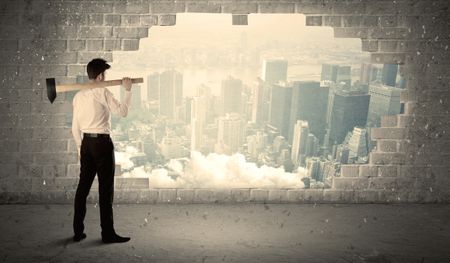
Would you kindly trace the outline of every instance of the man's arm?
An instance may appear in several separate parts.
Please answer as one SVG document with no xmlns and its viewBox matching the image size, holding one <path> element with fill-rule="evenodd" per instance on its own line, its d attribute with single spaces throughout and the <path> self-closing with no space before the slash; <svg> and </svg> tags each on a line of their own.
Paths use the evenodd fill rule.
<svg viewBox="0 0 450 263">
<path fill-rule="evenodd" d="M 113 114 L 118 115 L 122 117 L 126 117 L 128 112 L 128 108 L 131 100 L 131 87 L 132 83 L 130 78 L 123 78 L 122 83 L 125 89 L 125 97 L 123 98 L 121 103 L 117 100 L 114 97 L 112 93 L 107 89 L 105 89 L 105 97 L 108 107 Z"/>
<path fill-rule="evenodd" d="M 80 156 L 81 140 L 82 140 L 80 127 L 79 126 L 77 115 L 76 116 L 75 103 L 73 106 L 73 110 L 72 129 L 72 133 L 77 147 L 78 155 L 79 156 Z"/>
</svg>

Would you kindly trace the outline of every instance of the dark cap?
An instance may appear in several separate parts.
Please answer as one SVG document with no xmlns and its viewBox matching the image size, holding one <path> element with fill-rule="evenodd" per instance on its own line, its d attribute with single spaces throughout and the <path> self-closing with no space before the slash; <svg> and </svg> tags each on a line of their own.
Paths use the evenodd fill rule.
<svg viewBox="0 0 450 263">
<path fill-rule="evenodd" d="M 87 72 L 89 79 L 94 79 L 100 74 L 111 67 L 109 64 L 107 64 L 105 60 L 100 58 L 98 58 L 91 60 L 87 65 Z"/>
</svg>

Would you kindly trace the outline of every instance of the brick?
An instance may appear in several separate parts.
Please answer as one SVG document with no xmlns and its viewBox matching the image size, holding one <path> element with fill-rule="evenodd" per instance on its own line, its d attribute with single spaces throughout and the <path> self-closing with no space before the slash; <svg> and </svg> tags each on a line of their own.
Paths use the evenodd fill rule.
<svg viewBox="0 0 450 263">
<path fill-rule="evenodd" d="M 268 197 L 268 190 L 266 189 L 250 189 L 250 201 L 260 202 L 267 201 Z"/>
<path fill-rule="evenodd" d="M 324 190 L 322 189 L 305 189 L 304 196 L 304 201 L 310 203 L 312 203 L 321 202 L 323 199 Z"/>
<path fill-rule="evenodd" d="M 211 13 L 221 13 L 221 4 L 219 3 L 213 3 L 205 2 L 207 3 L 199 2 L 190 2 L 192 3 L 187 3 L 186 10 L 186 12 L 192 12 Z"/>
<path fill-rule="evenodd" d="M 383 177 L 397 177 L 398 175 L 399 165 L 383 165 L 378 167 L 378 176 Z"/>
<path fill-rule="evenodd" d="M 295 7 L 295 11 L 296 13 L 309 14 L 331 14 L 332 12 L 332 5 L 324 5 L 317 2 L 309 3 L 305 3 L 301 2 L 303 3 L 297 3 Z"/>
<path fill-rule="evenodd" d="M 339 27 L 341 26 L 341 16 L 323 16 L 323 24 L 324 26 Z"/>
<path fill-rule="evenodd" d="M 112 27 L 106 26 L 92 26 L 88 27 L 81 27 L 79 31 L 79 37 L 84 38 L 94 38 L 111 37 L 112 35 L 112 31 L 113 31 Z"/>
<path fill-rule="evenodd" d="M 406 158 L 405 153 L 396 153 L 376 152 L 371 152 L 369 156 L 370 164 L 384 165 L 395 164 L 404 164 Z"/>
<path fill-rule="evenodd" d="M 87 51 L 102 51 L 103 49 L 103 40 L 101 39 L 93 39 L 91 40 L 87 40 L 86 45 L 87 43 Z"/>
<path fill-rule="evenodd" d="M 142 14 L 149 13 L 149 3 L 145 1 L 127 1 L 125 2 L 115 2 L 114 5 L 114 12 L 120 14 L 124 14 L 133 13 Z"/>
<path fill-rule="evenodd" d="M 383 128 L 372 128 L 371 131 L 371 136 L 372 140 L 383 139 L 395 139 L 399 140 L 405 138 L 405 129 L 403 128 L 385 127 Z"/>
<path fill-rule="evenodd" d="M 373 189 L 374 190 L 379 189 L 395 191 L 412 189 L 413 188 L 415 183 L 415 179 L 414 178 L 388 177 L 377 177 L 373 178 L 370 178 L 369 185 L 369 189 Z"/>
<path fill-rule="evenodd" d="M 378 41 L 374 40 L 369 40 L 363 39 L 362 42 L 362 51 L 373 52 L 379 51 L 378 50 Z"/>
<path fill-rule="evenodd" d="M 341 26 L 346 27 L 358 27 L 362 26 L 362 24 L 363 16 L 357 15 L 359 16 L 342 16 L 342 22 Z"/>
<path fill-rule="evenodd" d="M 338 28 L 334 28 L 334 37 L 337 38 L 368 38 L 368 36 L 369 32 L 367 28 L 342 28 L 336 27 Z"/>
<path fill-rule="evenodd" d="M 169 14 L 180 13 L 184 13 L 186 8 L 185 3 L 181 2 L 176 2 L 170 3 L 163 2 L 159 3 L 152 3 L 150 7 L 151 11 L 151 13 L 156 14 Z"/>
<path fill-rule="evenodd" d="M 124 26 L 138 26 L 140 23 L 140 15 L 122 15 L 121 18 L 121 25 Z"/>
<path fill-rule="evenodd" d="M 124 190 L 143 189 L 149 189 L 149 179 L 148 177 L 144 178 L 138 177 L 115 177 L 115 188 Z"/>
<path fill-rule="evenodd" d="M 161 203 L 165 203 L 176 202 L 176 196 L 177 198 L 176 189 L 165 189 L 161 188 L 159 189 L 158 190 L 158 202 Z"/>
<path fill-rule="evenodd" d="M 72 190 L 77 189 L 78 183 L 78 178 L 57 178 L 46 177 L 42 178 L 32 178 L 31 192 L 32 191 L 52 191 L 59 190 L 57 191 Z"/>
<path fill-rule="evenodd" d="M 306 16 L 306 26 L 322 26 L 322 16 Z"/>
<path fill-rule="evenodd" d="M 19 166 L 16 164 L 4 164 L 3 166 L 2 164 L 2 168 L 0 171 L 0 178 L 3 180 L 7 179 L 8 180 L 12 177 L 16 178 L 18 174 Z"/>
<path fill-rule="evenodd" d="M 62 163 L 76 163 L 78 158 L 76 153 L 34 153 L 33 158 L 34 156 L 34 162 L 37 163 L 45 165 L 49 164 Z"/>
<path fill-rule="evenodd" d="M 77 51 L 86 50 L 86 41 L 84 40 L 67 40 L 68 51 Z"/>
<path fill-rule="evenodd" d="M 259 12 L 262 13 L 294 13 L 295 11 L 295 4 L 291 3 L 263 3 L 259 4 Z"/>
<path fill-rule="evenodd" d="M 346 177 L 348 178 L 342 177 L 334 177 L 332 183 L 332 187 L 333 189 L 346 190 L 360 190 L 367 189 L 368 187 L 368 178 L 364 178 L 360 177 L 361 178 L 356 178 Z"/>
<path fill-rule="evenodd" d="M 248 25 L 248 16 L 246 15 L 239 15 L 233 14 L 232 17 L 232 25 Z"/>
<path fill-rule="evenodd" d="M 388 116 L 382 116 L 381 119 L 381 127 L 397 127 L 397 125 L 398 115 L 390 115 Z"/>
<path fill-rule="evenodd" d="M 379 51 L 382 52 L 398 52 L 399 50 L 398 46 L 399 42 L 394 40 L 395 41 L 387 40 L 380 40 L 379 43 Z"/>
<path fill-rule="evenodd" d="M 148 36 L 148 28 L 146 27 L 115 27 L 113 31 L 113 36 L 121 38 L 144 38 Z"/>
<path fill-rule="evenodd" d="M 332 203 L 349 203 L 354 201 L 354 191 L 352 190 L 344 190 L 328 189 L 324 189 L 323 192 L 323 202 Z"/>
<path fill-rule="evenodd" d="M 204 203 L 208 203 L 213 202 L 218 203 L 222 203 L 231 201 L 231 189 L 195 189 L 195 202 Z"/>
<path fill-rule="evenodd" d="M 288 189 L 287 192 L 287 200 L 290 202 L 302 202 L 304 201 L 305 193 L 305 189 Z"/>
<path fill-rule="evenodd" d="M 104 24 L 104 15 L 102 14 L 88 14 L 87 17 L 87 25 L 90 26 L 100 26 Z"/>
<path fill-rule="evenodd" d="M 141 15 L 140 18 L 140 25 L 145 26 L 149 26 L 158 25 L 158 16 L 156 15 Z"/>
<path fill-rule="evenodd" d="M 104 17 L 104 24 L 107 26 L 117 26 L 121 25 L 121 15 L 117 14 L 105 14 Z"/>
<path fill-rule="evenodd" d="M 357 203 L 376 203 L 380 202 L 379 197 L 379 191 L 375 190 L 369 190 L 365 189 L 367 190 L 360 190 L 354 191 L 354 201 Z"/>
<path fill-rule="evenodd" d="M 233 201 L 238 202 L 246 202 L 251 200 L 250 197 L 250 189 L 238 189 L 234 188 L 236 189 L 231 189 L 231 197 Z"/>
<path fill-rule="evenodd" d="M 378 140 L 377 143 L 377 150 L 381 152 L 397 152 L 398 150 L 398 142 L 395 140 Z"/>
<path fill-rule="evenodd" d="M 123 39 L 122 42 L 122 47 L 121 49 L 125 51 L 130 51 L 139 50 L 139 39 Z"/>
<path fill-rule="evenodd" d="M 86 13 L 112 13 L 113 11 L 113 4 L 112 2 L 92 1 L 83 1 L 85 2 L 81 2 L 81 10 L 82 10 Z"/>
<path fill-rule="evenodd" d="M 258 5 L 255 3 L 245 3 L 238 2 L 234 3 L 226 3 L 222 4 L 222 11 L 223 13 L 240 14 L 244 14 L 257 13 L 258 11 Z"/>
<path fill-rule="evenodd" d="M 407 37 L 408 35 L 408 30 L 405 28 L 370 28 L 368 31 L 368 37 L 375 39 L 403 39 Z"/>
<path fill-rule="evenodd" d="M 176 202 L 179 203 L 193 203 L 195 199 L 195 189 L 177 189 L 177 195 Z"/>
<path fill-rule="evenodd" d="M 50 178 L 61 177 L 65 177 L 66 175 L 67 165 L 63 164 L 56 164 L 54 165 L 47 165 L 43 166 L 43 176 L 46 177 Z"/>
<path fill-rule="evenodd" d="M 366 12 L 366 5 L 365 3 L 347 2 L 343 1 L 341 2 L 337 1 L 331 5 L 332 7 L 332 13 L 335 14 L 361 14 Z"/>
<path fill-rule="evenodd" d="M 287 202 L 287 190 L 285 189 L 270 189 L 268 193 L 268 201 L 271 202 Z"/>
<path fill-rule="evenodd" d="M 377 27 L 379 23 L 379 17 L 377 16 L 372 16 L 364 15 L 362 18 L 362 27 Z"/>
<path fill-rule="evenodd" d="M 7 51 L 14 51 L 18 50 L 19 45 L 19 41 L 17 40 L 0 40 L 0 45 L 2 46 L 2 50 Z"/>
<path fill-rule="evenodd" d="M 86 66 L 84 65 L 68 65 L 67 71 L 67 75 L 70 76 L 86 75 Z"/>
<path fill-rule="evenodd" d="M 34 164 L 30 165 L 20 165 L 19 168 L 18 177 L 22 178 L 27 177 L 42 177 L 43 175 L 43 166 L 41 165 Z"/>
<path fill-rule="evenodd" d="M 143 203 L 150 203 L 152 204 L 157 203 L 158 199 L 158 190 L 156 189 L 147 189 L 143 190 L 139 190 L 137 191 L 138 195 L 138 202 Z"/>
<path fill-rule="evenodd" d="M 176 15 L 160 15 L 158 21 L 160 26 L 174 26 L 176 23 Z"/>
<path fill-rule="evenodd" d="M 397 16 L 380 16 L 379 19 L 379 25 L 382 27 L 397 27 L 398 24 L 397 23 L 398 19 Z"/>
<path fill-rule="evenodd" d="M 104 42 L 104 50 L 107 51 L 121 50 L 122 48 L 121 43 L 121 39 L 119 38 L 117 39 L 105 39 Z"/>
<path fill-rule="evenodd" d="M 68 164 L 67 167 L 67 172 L 66 176 L 71 177 L 79 177 L 80 173 L 80 164 Z"/>
<path fill-rule="evenodd" d="M 359 165 L 342 165 L 341 168 L 341 177 L 359 177 Z"/>
<path fill-rule="evenodd" d="M 112 53 L 110 52 L 79 52 L 78 59 L 77 63 L 84 64 L 86 64 L 94 58 L 102 58 L 110 62 L 112 61 Z"/>
</svg>

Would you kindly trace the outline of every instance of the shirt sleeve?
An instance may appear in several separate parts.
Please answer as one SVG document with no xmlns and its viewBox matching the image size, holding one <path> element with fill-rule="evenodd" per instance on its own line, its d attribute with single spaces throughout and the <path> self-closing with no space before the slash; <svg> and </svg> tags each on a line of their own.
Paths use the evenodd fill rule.
<svg viewBox="0 0 450 263">
<path fill-rule="evenodd" d="M 105 99 L 108 107 L 111 112 L 115 115 L 117 115 L 121 117 L 126 117 L 128 112 L 128 108 L 130 104 L 131 98 L 131 91 L 126 91 L 124 92 L 125 96 L 120 103 L 114 96 L 112 92 L 105 88 Z"/>
<path fill-rule="evenodd" d="M 80 151 L 82 137 L 81 136 L 81 131 L 79 125 L 77 116 L 77 112 L 75 108 L 75 100 L 74 98 L 73 106 L 73 110 L 72 129 L 72 134 L 76 144 L 78 151 L 79 153 Z"/>
</svg>

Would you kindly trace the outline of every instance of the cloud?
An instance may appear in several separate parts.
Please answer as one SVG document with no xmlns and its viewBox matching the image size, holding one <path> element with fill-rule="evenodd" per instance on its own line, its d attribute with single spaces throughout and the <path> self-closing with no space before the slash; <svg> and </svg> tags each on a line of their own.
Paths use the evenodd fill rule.
<svg viewBox="0 0 450 263">
<path fill-rule="evenodd" d="M 184 163 L 176 159 L 170 160 L 167 166 L 170 169 L 154 169 L 150 171 L 146 171 L 143 166 L 137 167 L 129 172 L 123 174 L 123 176 L 138 177 L 149 177 L 151 187 L 158 188 L 303 188 L 304 184 L 300 179 L 306 176 L 306 170 L 301 168 L 295 173 L 291 173 L 285 172 L 283 168 L 277 168 L 265 166 L 257 167 L 256 163 L 247 162 L 242 154 L 237 153 L 231 156 L 213 153 L 209 154 L 205 156 L 198 152 L 193 151 L 189 160 Z"/>
</svg>

